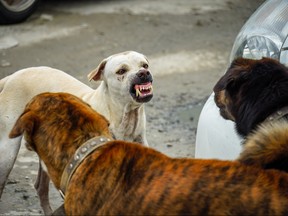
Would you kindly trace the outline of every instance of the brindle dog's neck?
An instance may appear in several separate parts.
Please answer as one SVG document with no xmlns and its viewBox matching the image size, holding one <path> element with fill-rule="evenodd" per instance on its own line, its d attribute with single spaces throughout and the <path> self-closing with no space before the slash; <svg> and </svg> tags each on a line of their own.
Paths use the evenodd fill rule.
<svg viewBox="0 0 288 216">
<path fill-rule="evenodd" d="M 71 158 L 75 153 L 76 150 L 80 147 L 87 141 L 94 137 L 102 135 L 102 134 L 90 132 L 85 135 L 82 134 L 82 135 L 74 139 L 69 141 L 65 140 L 62 142 L 55 143 L 51 142 L 44 148 L 38 149 L 37 154 L 41 155 L 41 159 L 45 164 L 48 170 L 49 176 L 57 189 L 61 188 L 60 187 L 61 177 L 64 170 L 67 164 Z M 47 150 L 47 146 L 48 148 L 50 150 Z"/>
</svg>

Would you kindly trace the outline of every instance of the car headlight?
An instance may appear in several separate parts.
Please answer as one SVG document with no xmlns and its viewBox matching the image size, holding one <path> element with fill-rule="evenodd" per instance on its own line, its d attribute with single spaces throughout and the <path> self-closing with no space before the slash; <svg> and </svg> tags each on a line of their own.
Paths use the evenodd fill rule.
<svg viewBox="0 0 288 216">
<path fill-rule="evenodd" d="M 249 19 L 242 28 L 239 33 L 235 40 L 231 53 L 230 58 L 230 62 L 234 59 L 241 56 L 246 58 L 259 59 L 263 57 L 269 57 L 277 59 L 282 63 L 288 65 L 288 42 L 287 38 L 288 32 L 288 0 L 268 0 L 260 6 Z"/>
</svg>

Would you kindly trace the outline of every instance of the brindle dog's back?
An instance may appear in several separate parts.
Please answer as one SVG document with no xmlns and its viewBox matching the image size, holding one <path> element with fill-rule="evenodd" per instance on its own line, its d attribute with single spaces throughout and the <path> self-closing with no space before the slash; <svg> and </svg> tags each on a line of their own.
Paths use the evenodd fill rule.
<svg viewBox="0 0 288 216">
<path fill-rule="evenodd" d="M 266 170 L 252 166 L 247 166 L 237 162 L 210 160 L 180 159 L 172 159 L 152 149 L 144 148 L 137 145 L 120 141 L 114 141 L 101 148 L 100 152 L 92 155 L 79 167 L 81 171 L 75 174 L 70 184 L 71 189 L 68 194 L 65 205 L 69 206 L 67 214 L 82 214 L 87 215 L 91 213 L 101 215 L 205 215 L 288 215 L 288 193 L 284 192 L 288 190 L 288 177 L 286 173 L 275 170 Z"/>
</svg>

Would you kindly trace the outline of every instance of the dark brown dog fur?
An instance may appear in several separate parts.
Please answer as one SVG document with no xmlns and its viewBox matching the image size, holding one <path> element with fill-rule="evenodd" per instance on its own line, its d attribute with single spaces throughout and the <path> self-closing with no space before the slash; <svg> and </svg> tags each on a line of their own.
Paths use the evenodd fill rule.
<svg viewBox="0 0 288 216">
<path fill-rule="evenodd" d="M 275 59 L 265 58 L 258 60 L 239 58 L 234 60 L 226 72 L 215 85 L 214 89 L 215 97 L 215 101 L 220 110 L 220 114 L 225 118 L 235 122 L 237 132 L 245 138 L 249 134 L 250 134 L 260 126 L 266 128 L 270 128 L 266 131 L 274 131 L 273 127 L 279 128 L 278 122 L 272 122 L 272 126 L 264 121 L 269 116 L 284 107 L 288 106 L 288 68 Z M 288 158 L 285 150 L 286 139 L 285 132 L 287 125 L 280 123 L 283 135 L 281 139 L 276 140 L 275 132 L 270 132 L 271 137 L 260 135 L 264 132 L 256 132 L 254 136 L 259 138 L 251 139 L 255 141 L 252 148 L 246 146 L 249 141 L 243 143 L 245 147 L 243 152 L 239 160 L 248 164 L 257 164 L 264 168 L 274 168 L 286 171 L 288 172 Z M 280 147 L 279 143 L 284 143 L 284 146 Z M 282 119 L 287 119 L 285 114 Z M 281 130 L 277 134 L 281 134 Z M 265 155 L 261 153 L 266 152 Z"/>
<path fill-rule="evenodd" d="M 155 150 L 137 144 L 120 141 L 110 141 L 89 155 L 80 165 L 75 172 L 68 186 L 64 203 L 65 210 L 67 215 L 288 215 L 288 174 L 277 170 L 266 170 L 257 165 L 247 165 L 237 162 L 215 160 L 177 159 L 171 158 Z M 49 175 L 57 188 L 64 168 L 69 159 L 80 145 L 92 137 L 101 135 L 109 136 L 108 125 L 107 121 L 88 106 L 73 96 L 65 93 L 46 93 L 34 97 L 16 123 L 10 134 L 11 138 L 24 134 L 30 148 L 36 151 L 47 167 Z"/>
<path fill-rule="evenodd" d="M 223 117 L 230 120 L 235 121 L 237 132 L 244 137 L 246 136 L 270 115 L 283 107 L 288 106 L 288 69 L 276 60 L 269 58 L 264 58 L 260 60 L 255 60 L 240 58 L 234 60 L 226 72 L 215 85 L 214 89 L 216 105 L 220 108 L 220 112 Z"/>
</svg>

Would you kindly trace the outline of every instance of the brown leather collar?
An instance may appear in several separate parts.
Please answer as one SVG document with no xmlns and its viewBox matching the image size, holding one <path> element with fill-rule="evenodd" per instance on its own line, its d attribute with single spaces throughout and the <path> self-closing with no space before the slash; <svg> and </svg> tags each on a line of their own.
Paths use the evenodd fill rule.
<svg viewBox="0 0 288 216">
<path fill-rule="evenodd" d="M 77 168 L 86 157 L 98 148 L 104 145 L 108 142 L 112 140 L 111 139 L 101 136 L 99 137 L 95 137 L 87 141 L 82 145 L 78 148 L 67 164 L 62 174 L 60 186 L 60 190 L 59 191 L 64 200 L 65 196 L 66 189 L 68 185 L 73 174 Z"/>
<path fill-rule="evenodd" d="M 282 118 L 283 116 L 288 115 L 288 106 L 284 107 L 278 110 L 267 117 L 264 121 L 265 122 L 270 122 L 278 120 Z"/>
</svg>

